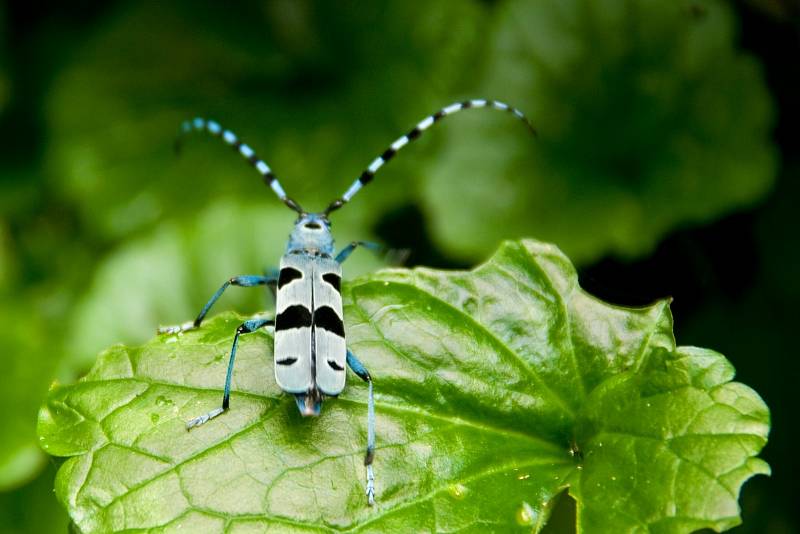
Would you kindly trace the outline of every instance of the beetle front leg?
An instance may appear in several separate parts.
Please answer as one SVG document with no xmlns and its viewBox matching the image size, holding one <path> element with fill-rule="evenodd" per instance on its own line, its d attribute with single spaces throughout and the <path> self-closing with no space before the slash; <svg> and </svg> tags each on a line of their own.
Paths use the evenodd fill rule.
<svg viewBox="0 0 800 534">
<path fill-rule="evenodd" d="M 274 324 L 274 319 L 262 319 L 252 319 L 244 322 L 237 328 L 231 350 L 227 371 L 222 402 L 222 406 L 202 415 L 188 421 L 186 425 L 187 430 L 203 424 L 226 411 L 229 407 L 232 374 L 240 335 L 254 332 L 266 325 L 270 324 Z"/>
<path fill-rule="evenodd" d="M 202 309 L 195 320 L 178 325 L 159 327 L 157 331 L 158 334 L 175 334 L 195 329 L 199 327 L 210 309 L 222 295 L 229 286 L 250 287 L 277 283 L 277 277 L 271 275 L 267 276 L 255 275 L 243 275 L 230 278 L 216 291 Z"/>
</svg>

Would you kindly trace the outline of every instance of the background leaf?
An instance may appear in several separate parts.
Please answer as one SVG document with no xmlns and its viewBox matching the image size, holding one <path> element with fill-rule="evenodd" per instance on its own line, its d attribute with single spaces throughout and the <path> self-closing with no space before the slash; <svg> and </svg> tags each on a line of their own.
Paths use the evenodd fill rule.
<svg viewBox="0 0 800 534">
<path fill-rule="evenodd" d="M 4 37 L 2 44 L 0 44 L 0 113 L 2 113 L 6 107 L 11 93 L 11 81 L 8 75 L 7 69 L 8 57 L 6 47 L 6 21 L 5 6 L 0 7 L 0 37 Z"/>
<path fill-rule="evenodd" d="M 464 116 L 461 127 L 446 130 L 446 149 L 436 157 L 423 197 L 437 243 L 454 256 L 471 259 L 483 257 L 503 238 L 534 235 L 557 243 L 575 262 L 584 263 L 607 253 L 631 257 L 650 250 L 662 234 L 685 222 L 708 220 L 764 197 L 775 177 L 776 159 L 768 135 L 773 123 L 772 107 L 757 63 L 734 48 L 736 25 L 725 2 L 695 2 L 703 11 L 696 17 L 686 3 L 643 0 L 590 2 L 583 0 L 508 1 L 495 12 L 486 69 L 474 91 L 510 101 L 528 113 L 541 135 L 534 144 L 500 116 Z M 459 202 L 442 202 L 457 190 Z"/>
<path fill-rule="evenodd" d="M 43 465 L 44 458 L 36 444 L 35 430 L 30 424 L 31 418 L 36 416 L 37 408 L 41 401 L 42 392 L 46 390 L 50 380 L 48 373 L 53 364 L 53 360 L 41 359 L 28 360 L 23 355 L 42 351 L 44 342 L 37 334 L 35 324 L 41 324 L 31 307 L 19 302 L 10 302 L 5 299 L 0 299 L 0 321 L 9 321 L 20 313 L 31 319 L 30 325 L 11 330 L 0 330 L 0 345 L 20 356 L 9 361 L 3 370 L 7 381 L 6 386 L 0 389 L 0 403 L 15 407 L 0 427 L 0 436 L 3 446 L 0 450 L 0 489 L 7 489 L 28 478 Z"/>
<path fill-rule="evenodd" d="M 249 3 L 234 10 L 222 5 L 200 9 L 192 2 L 133 4 L 122 6 L 84 47 L 55 83 L 48 102 L 51 139 L 48 161 L 56 187 L 78 206 L 86 224 L 105 237 L 120 237 L 167 218 L 190 214 L 210 200 L 254 190 L 266 198 L 269 194 L 251 168 L 224 149 L 219 140 L 192 140 L 180 165 L 175 163 L 171 148 L 181 121 L 199 115 L 217 119 L 247 141 L 275 171 L 290 195 L 309 209 L 321 209 L 344 192 L 370 161 L 412 122 L 443 104 L 442 97 L 461 76 L 475 48 L 483 9 L 474 2 L 429 2 L 424 11 L 395 0 L 345 10 L 320 1 Z M 347 210 L 346 218 L 358 216 L 367 227 L 387 205 L 408 195 L 408 180 L 384 183 L 382 193 Z M 107 73 L 124 60 L 127 69 L 112 77 Z M 460 31 L 451 33 L 447 21 L 456 18 Z M 415 98 L 407 98 L 412 86 Z"/>
<path fill-rule="evenodd" d="M 63 534 L 67 532 L 68 519 L 63 508 L 56 500 L 53 495 L 53 478 L 56 471 L 55 466 L 51 465 L 36 479 L 14 491 L 0 493 L 0 523 L 4 534 L 45 533 L 56 533 Z"/>
<path fill-rule="evenodd" d="M 238 355 L 231 412 L 189 433 L 184 421 L 217 405 L 231 336 L 241 318 L 225 313 L 186 335 L 157 338 L 140 348 L 114 347 L 104 353 L 89 375 L 75 385 L 55 387 L 40 414 L 39 430 L 44 448 L 56 456 L 70 456 L 57 475 L 57 494 L 82 532 L 165 527 L 211 530 L 255 527 L 302 530 L 475 530 L 541 527 L 550 515 L 554 498 L 565 489 L 578 501 L 578 524 L 584 532 L 616 532 L 640 527 L 676 533 L 704 527 L 723 529 L 739 523 L 737 497 L 741 483 L 754 474 L 770 472 L 767 464 L 755 457 L 766 442 L 770 414 L 756 392 L 732 380 L 733 368 L 720 354 L 704 349 L 675 346 L 667 301 L 637 309 L 609 306 L 581 290 L 570 262 L 554 247 L 533 241 L 506 244 L 492 260 L 472 272 L 391 269 L 351 282 L 344 290 L 350 344 L 374 375 L 378 400 L 377 507 L 367 508 L 363 493 L 366 387 L 354 379 L 340 397 L 327 403 L 320 419 L 301 420 L 291 399 L 275 386 L 269 363 L 273 338 L 265 330 L 245 338 Z"/>
</svg>

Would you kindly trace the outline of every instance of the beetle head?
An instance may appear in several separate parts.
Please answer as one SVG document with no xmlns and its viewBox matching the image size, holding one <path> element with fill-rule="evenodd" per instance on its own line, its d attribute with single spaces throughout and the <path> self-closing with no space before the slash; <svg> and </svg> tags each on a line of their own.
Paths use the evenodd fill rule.
<svg viewBox="0 0 800 534">
<path fill-rule="evenodd" d="M 307 251 L 330 255 L 333 253 L 334 244 L 330 228 L 330 223 L 325 214 L 319 213 L 302 213 L 296 221 L 290 237 L 287 252 L 296 252 Z"/>
</svg>

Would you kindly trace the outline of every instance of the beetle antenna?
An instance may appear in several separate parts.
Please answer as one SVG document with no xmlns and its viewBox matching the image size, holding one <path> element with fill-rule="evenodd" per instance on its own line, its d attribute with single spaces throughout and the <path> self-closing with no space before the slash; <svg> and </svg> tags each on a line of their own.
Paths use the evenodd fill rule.
<svg viewBox="0 0 800 534">
<path fill-rule="evenodd" d="M 265 184 L 269 186 L 285 205 L 300 214 L 304 213 L 299 204 L 287 196 L 281 185 L 268 165 L 256 155 L 253 149 L 239 139 L 232 131 L 222 128 L 217 122 L 198 117 L 191 120 L 184 121 L 174 146 L 176 153 L 179 153 L 185 136 L 193 131 L 205 131 L 215 137 L 221 137 L 224 142 L 230 146 L 242 156 L 259 172 Z"/>
<path fill-rule="evenodd" d="M 401 149 L 421 136 L 423 132 L 443 118 L 465 109 L 480 108 L 491 108 L 503 111 L 509 112 L 523 122 L 534 136 L 538 134 L 529 119 L 521 111 L 502 102 L 494 100 L 472 99 L 454 103 L 425 118 L 406 134 L 397 139 L 394 143 L 379 156 L 375 158 L 343 195 L 331 203 L 324 212 L 327 215 L 338 209 L 351 200 L 360 189 L 373 180 L 376 173 L 382 167 Z"/>
</svg>

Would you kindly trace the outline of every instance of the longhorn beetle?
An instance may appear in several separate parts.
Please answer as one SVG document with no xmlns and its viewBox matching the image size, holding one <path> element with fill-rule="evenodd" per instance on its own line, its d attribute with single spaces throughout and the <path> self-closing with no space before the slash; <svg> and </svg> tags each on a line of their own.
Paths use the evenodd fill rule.
<svg viewBox="0 0 800 534">
<path fill-rule="evenodd" d="M 424 131 L 443 118 L 465 109 L 476 108 L 490 108 L 509 112 L 522 121 L 535 136 L 533 125 L 519 110 L 499 101 L 475 99 L 452 104 L 425 118 L 372 161 L 341 197 L 333 201 L 322 213 L 308 213 L 287 195 L 268 165 L 232 132 L 223 128 L 215 121 L 198 118 L 183 123 L 176 147 L 184 135 L 194 131 L 204 131 L 221 139 L 248 160 L 283 203 L 298 214 L 277 275 L 244 275 L 230 278 L 213 294 L 194 321 L 179 325 L 159 328 L 159 334 L 175 334 L 198 328 L 211 308 L 229 286 L 252 287 L 262 285 L 277 285 L 275 319 L 256 318 L 245 321 L 236 329 L 228 364 L 221 407 L 188 421 L 187 429 L 199 426 L 221 414 L 229 408 L 232 373 L 240 336 L 270 325 L 274 326 L 274 366 L 276 382 L 283 391 L 293 394 L 302 416 L 319 416 L 324 396 L 336 397 L 345 387 L 345 364 L 368 385 L 366 468 L 367 475 L 366 494 L 370 505 L 374 504 L 374 478 L 372 466 L 375 446 L 375 423 L 373 385 L 370 373 L 346 346 L 340 293 L 341 265 L 359 245 L 373 250 L 381 247 L 372 243 L 354 240 L 336 255 L 328 216 L 352 199 L 398 151 L 419 137 Z"/>
</svg>

